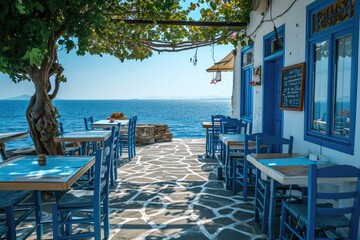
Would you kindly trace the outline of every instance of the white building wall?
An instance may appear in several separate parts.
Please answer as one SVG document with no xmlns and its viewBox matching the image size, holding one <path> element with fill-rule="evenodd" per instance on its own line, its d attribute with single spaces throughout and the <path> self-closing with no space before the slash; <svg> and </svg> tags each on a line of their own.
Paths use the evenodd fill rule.
<svg viewBox="0 0 360 240">
<path fill-rule="evenodd" d="M 240 85 L 241 77 L 240 73 L 241 67 L 241 48 L 239 45 L 236 50 L 236 56 L 234 60 L 233 80 L 233 84 L 232 101 L 232 114 L 231 114 L 233 118 L 237 118 L 240 119 L 240 93 Z"/>
<path fill-rule="evenodd" d="M 311 143 L 304 140 L 304 111 L 289 111 L 285 110 L 283 122 L 283 136 L 287 137 L 291 135 L 294 136 L 294 152 L 302 153 L 310 151 L 316 154 L 324 154 L 330 161 L 341 164 L 348 164 L 360 167 L 360 117 L 358 113 L 356 127 L 355 148 L 354 155 L 346 154 Z M 288 66 L 306 61 L 306 6 L 314 1 L 296 1 L 290 10 L 282 16 L 274 20 L 276 26 L 279 27 L 285 24 L 285 43 L 284 66 Z M 270 20 L 270 10 L 264 17 L 265 22 L 259 26 L 263 16 L 252 12 L 250 16 L 251 20 L 247 32 L 248 35 L 252 34 L 252 38 L 254 42 L 254 67 L 263 66 L 263 37 L 267 34 L 273 31 L 273 24 Z M 263 94 L 263 85 L 254 87 L 253 110 L 253 132 L 262 132 Z M 233 98 L 234 108 L 233 115 L 239 117 L 240 95 L 240 55 L 239 48 L 234 68 L 234 89 Z M 286 11 L 293 1 L 276 0 L 272 0 L 272 17 L 274 18 Z M 357 112 L 360 112 L 360 94 L 358 94 L 357 101 Z M 358 84 L 358 93 L 360 93 L 360 84 Z M 358 68 L 360 69 L 360 63 Z M 358 79 L 360 79 L 359 73 Z"/>
</svg>

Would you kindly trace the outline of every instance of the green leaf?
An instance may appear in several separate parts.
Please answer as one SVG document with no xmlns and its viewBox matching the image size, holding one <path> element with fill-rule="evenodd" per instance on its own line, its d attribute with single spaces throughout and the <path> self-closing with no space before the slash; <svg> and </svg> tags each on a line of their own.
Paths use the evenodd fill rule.
<svg viewBox="0 0 360 240">
<path fill-rule="evenodd" d="M 18 0 L 16 4 L 15 5 L 16 8 L 20 14 L 26 14 L 25 8 L 26 9 L 24 5 L 22 4 L 22 0 Z"/>
<path fill-rule="evenodd" d="M 28 50 L 25 55 L 22 59 L 24 60 L 28 60 L 31 66 L 40 64 L 44 56 L 40 49 L 36 48 L 32 48 L 30 51 Z"/>
</svg>

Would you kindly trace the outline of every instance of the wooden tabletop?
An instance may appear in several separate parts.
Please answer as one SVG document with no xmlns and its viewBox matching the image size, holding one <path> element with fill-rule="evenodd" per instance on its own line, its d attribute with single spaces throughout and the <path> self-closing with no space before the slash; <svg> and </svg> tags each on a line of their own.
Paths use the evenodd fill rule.
<svg viewBox="0 0 360 240">
<path fill-rule="evenodd" d="M 26 131 L 22 132 L 8 132 L 0 133 L 0 142 L 6 142 L 14 140 L 21 138 L 25 138 L 27 136 L 28 132 Z"/>
<path fill-rule="evenodd" d="M 5 190 L 47 190 L 45 191 L 69 190 L 73 183 L 81 177 L 95 162 L 95 156 L 47 156 L 46 162 L 46 166 L 38 166 L 38 156 L 34 155 L 27 155 L 25 156 L 19 156 L 8 160 L 0 164 L 0 189 Z"/>
<path fill-rule="evenodd" d="M 282 184 L 308 184 L 308 166 L 312 164 L 317 164 L 323 166 L 328 166 L 334 163 L 327 162 L 313 161 L 307 158 L 300 157 L 299 154 L 250 154 L 245 158 L 262 172 L 278 182 Z"/>
<path fill-rule="evenodd" d="M 244 145 L 245 135 L 246 134 L 220 134 L 219 137 L 220 141 L 221 141 L 226 145 L 231 146 L 235 146 Z M 254 146 L 254 143 L 253 144 Z"/>
<path fill-rule="evenodd" d="M 207 129 L 212 128 L 212 122 L 202 122 L 202 127 Z M 220 124 L 219 123 L 215 123 L 215 126 L 219 126 Z"/>
<path fill-rule="evenodd" d="M 119 123 L 121 123 L 121 126 L 127 126 L 129 122 L 129 120 L 115 120 L 112 122 L 111 122 L 107 119 L 105 120 L 100 120 L 93 123 L 92 122 L 92 127 L 95 128 L 108 128 L 114 126 L 115 126 Z"/>
<path fill-rule="evenodd" d="M 111 131 L 101 130 L 92 130 L 88 131 L 84 130 L 76 130 L 78 131 L 73 131 L 59 135 L 59 136 L 54 138 L 55 143 L 56 142 L 93 142 L 106 141 L 111 135 Z"/>
</svg>

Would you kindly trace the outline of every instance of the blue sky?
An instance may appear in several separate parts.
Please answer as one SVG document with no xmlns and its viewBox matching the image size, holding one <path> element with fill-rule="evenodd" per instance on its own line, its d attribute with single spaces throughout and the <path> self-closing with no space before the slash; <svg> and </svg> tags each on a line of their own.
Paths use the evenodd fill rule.
<svg viewBox="0 0 360 240">
<path fill-rule="evenodd" d="M 198 60 L 196 67 L 189 61 L 195 55 L 195 50 L 176 53 L 154 53 L 153 57 L 142 61 L 126 61 L 122 63 L 114 57 L 108 56 L 103 57 L 86 55 L 87 56 L 78 56 L 74 53 L 60 53 L 59 58 L 60 62 L 65 68 L 64 74 L 68 79 L 67 83 L 63 83 L 58 94 L 58 98 L 65 99 L 126 99 L 161 98 L 165 99 L 174 98 L 198 98 L 231 97 L 232 91 L 232 73 L 222 73 L 222 81 L 215 85 L 209 83 L 213 77 L 213 73 L 207 73 L 206 69 L 214 64 L 212 51 L 212 47 L 203 47 L 198 50 L 197 58 Z M 1 88 L 0 89 L 0 99 L 8 98 L 24 94 L 32 95 L 35 91 L 32 82 L 23 82 L 15 84 L 6 75 L 0 75 Z M 215 46 L 214 51 L 215 61 L 219 61 L 229 53 L 233 48 L 232 44 L 224 46 Z"/>
</svg>

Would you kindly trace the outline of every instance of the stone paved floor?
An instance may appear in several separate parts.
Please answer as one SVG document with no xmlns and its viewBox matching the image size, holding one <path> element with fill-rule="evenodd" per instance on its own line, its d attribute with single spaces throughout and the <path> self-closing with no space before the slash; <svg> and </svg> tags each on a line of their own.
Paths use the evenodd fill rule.
<svg viewBox="0 0 360 240">
<path fill-rule="evenodd" d="M 119 168 L 119 180 L 116 187 L 112 189 L 110 198 L 111 206 L 111 239 L 121 240 L 126 239 L 190 239 L 194 240 L 211 239 L 241 240 L 254 239 L 266 239 L 266 235 L 261 234 L 260 225 L 254 223 L 253 214 L 253 200 L 251 196 L 248 202 L 243 202 L 241 195 L 233 195 L 230 191 L 224 190 L 224 183 L 216 179 L 213 169 L 218 161 L 211 159 L 206 159 L 201 157 L 204 152 L 204 141 L 200 139 L 192 140 L 184 140 L 176 139 L 169 143 L 154 144 L 137 149 L 137 155 L 132 161 L 125 164 Z M 52 239 L 51 228 L 46 227 L 44 239 Z M 45 213 L 44 219 L 51 218 L 50 214 Z"/>
</svg>

